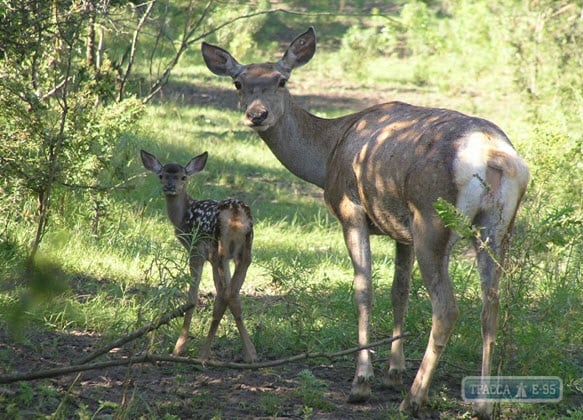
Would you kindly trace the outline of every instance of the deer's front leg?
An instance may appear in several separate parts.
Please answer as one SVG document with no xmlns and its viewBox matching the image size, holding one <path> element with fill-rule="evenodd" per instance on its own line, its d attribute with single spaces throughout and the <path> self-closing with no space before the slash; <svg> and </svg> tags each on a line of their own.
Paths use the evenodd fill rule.
<svg viewBox="0 0 583 420">
<path fill-rule="evenodd" d="M 354 268 L 354 280 L 355 298 L 358 314 L 358 346 L 366 346 L 369 342 L 369 331 L 372 303 L 371 266 L 371 255 L 368 229 L 365 223 L 357 225 L 350 223 L 343 223 L 343 228 L 346 245 Z M 371 384 L 374 374 L 369 350 L 361 350 L 357 355 L 356 371 L 348 401 L 355 403 L 369 400 L 371 393 Z"/>
<path fill-rule="evenodd" d="M 197 255 L 190 255 L 189 262 L 192 279 L 192 282 L 189 287 L 188 294 L 188 302 L 193 303 L 195 307 L 187 311 L 184 316 L 183 324 L 179 338 L 178 338 L 173 351 L 173 355 L 179 355 L 183 353 L 186 347 L 188 340 L 189 332 L 192 318 L 198 299 L 198 294 L 202 271 L 205 259 Z"/>
</svg>

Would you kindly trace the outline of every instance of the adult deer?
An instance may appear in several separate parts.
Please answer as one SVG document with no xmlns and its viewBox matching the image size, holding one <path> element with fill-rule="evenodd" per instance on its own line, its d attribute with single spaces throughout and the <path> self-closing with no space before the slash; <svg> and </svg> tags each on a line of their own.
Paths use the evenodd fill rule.
<svg viewBox="0 0 583 420">
<path fill-rule="evenodd" d="M 232 77 L 244 112 L 244 123 L 256 131 L 284 166 L 298 177 L 324 189 L 324 198 L 330 210 L 341 223 L 345 241 L 354 269 L 355 300 L 358 312 L 358 342 L 362 347 L 368 343 L 372 300 L 370 234 L 388 235 L 396 241 L 396 256 L 392 295 L 395 337 L 402 333 L 410 286 L 410 280 L 415 256 L 432 304 L 432 326 L 426 351 L 411 388 L 401 406 L 402 410 L 421 416 L 427 407 L 429 386 L 437 364 L 458 317 L 458 311 L 448 272 L 450 252 L 458 237 L 442 223 L 434 208 L 434 203 L 441 198 L 453 204 L 481 229 L 482 241 L 487 242 L 489 251 L 475 242 L 483 293 L 482 329 L 483 341 L 482 375 L 489 375 L 498 319 L 498 291 L 501 268 L 516 212 L 529 180 L 529 170 L 500 128 L 490 122 L 450 110 L 420 107 L 398 102 L 385 103 L 340 118 L 325 119 L 314 116 L 294 103 L 285 85 L 294 69 L 307 63 L 314 54 L 317 41 L 312 27 L 292 41 L 279 62 L 242 65 L 226 50 L 206 43 L 202 43 L 202 53 L 207 66 L 215 75 Z M 370 397 L 373 372 L 369 350 L 362 350 L 358 354 L 349 402 L 362 402 Z M 392 343 L 390 363 L 384 374 L 385 385 L 401 385 L 405 362 L 402 340 Z M 487 417 L 490 410 L 486 403 L 476 407 L 479 415 Z"/>
<path fill-rule="evenodd" d="M 142 149 L 141 156 L 144 167 L 159 176 L 166 199 L 167 213 L 169 219 L 175 228 L 175 234 L 183 246 L 188 250 L 190 270 L 193 280 L 188 290 L 189 303 L 196 303 L 198 299 L 198 291 L 204 264 L 207 260 L 212 264 L 214 282 L 217 294 L 214 301 L 212 322 L 204 345 L 198 356 L 203 359 L 208 358 L 213 340 L 227 307 L 231 310 L 242 340 L 245 361 L 257 361 L 257 354 L 243 323 L 241 301 L 239 293 L 252 258 L 253 222 L 249 207 L 244 203 L 234 198 L 220 201 L 208 200 L 197 201 L 188 195 L 186 185 L 188 178 L 204 168 L 208 157 L 206 152 L 193 158 L 186 166 L 174 163 L 162 165 L 156 157 Z M 179 356 L 184 350 L 188 340 L 189 331 L 194 309 L 190 309 L 185 314 L 182 328 L 173 353 Z M 232 278 L 229 266 L 230 260 L 234 261 L 235 268 Z"/>
</svg>

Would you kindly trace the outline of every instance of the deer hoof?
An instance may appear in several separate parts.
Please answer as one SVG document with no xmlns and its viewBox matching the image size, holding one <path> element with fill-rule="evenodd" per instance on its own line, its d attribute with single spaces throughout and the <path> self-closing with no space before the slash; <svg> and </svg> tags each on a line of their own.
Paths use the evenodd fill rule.
<svg viewBox="0 0 583 420">
<path fill-rule="evenodd" d="M 391 369 L 385 369 L 380 379 L 381 381 L 381 386 L 386 389 L 396 390 L 399 391 L 403 389 L 403 382 L 404 370 L 393 368 Z"/>
<path fill-rule="evenodd" d="M 369 400 L 371 396 L 371 390 L 370 381 L 362 377 L 357 377 L 353 382 L 351 391 L 347 401 L 350 403 L 360 403 L 365 402 Z"/>
<path fill-rule="evenodd" d="M 187 338 L 179 337 L 175 345 L 175 347 L 172 353 L 174 356 L 178 356 L 182 354 L 184 351 L 186 347 L 188 339 Z"/>
<path fill-rule="evenodd" d="M 258 361 L 259 360 L 257 355 L 255 352 L 251 352 L 249 353 L 245 353 L 243 358 L 246 363 L 254 363 Z"/>
<path fill-rule="evenodd" d="M 473 410 L 474 412 L 472 416 L 472 419 L 484 420 L 488 420 L 492 418 L 491 410 L 491 406 L 487 403 L 478 403 L 474 405 Z"/>
<path fill-rule="evenodd" d="M 405 400 L 401 403 L 400 407 L 400 411 L 405 413 L 413 418 L 420 419 L 440 419 L 440 414 L 438 411 L 432 410 L 427 401 L 420 403 L 411 400 L 410 396 L 408 395 Z"/>
</svg>

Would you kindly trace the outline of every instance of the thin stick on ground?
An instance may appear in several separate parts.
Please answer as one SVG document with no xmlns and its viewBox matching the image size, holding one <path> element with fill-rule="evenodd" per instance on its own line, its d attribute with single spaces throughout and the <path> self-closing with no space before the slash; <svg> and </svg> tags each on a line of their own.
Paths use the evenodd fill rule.
<svg viewBox="0 0 583 420">
<path fill-rule="evenodd" d="M 137 357 L 112 360 L 90 364 L 75 365 L 33 372 L 18 374 L 0 375 L 0 384 L 4 384 L 16 382 L 50 378 L 78 372 L 144 363 L 158 363 L 162 362 L 171 363 L 179 363 L 188 364 L 196 366 L 224 368 L 246 370 L 253 370 L 280 366 L 305 359 L 321 358 L 334 359 L 355 353 L 361 350 L 368 349 L 393 342 L 393 341 L 405 338 L 410 334 L 399 335 L 401 336 L 386 338 L 361 347 L 355 347 L 335 352 L 327 353 L 323 352 L 303 353 L 286 358 L 269 361 L 254 363 L 242 363 L 228 362 L 213 360 L 204 360 L 196 358 L 174 356 L 170 355 L 145 354 Z"/>
<path fill-rule="evenodd" d="M 173 319 L 183 316 L 185 312 L 194 307 L 195 303 L 191 303 L 182 305 L 173 311 L 162 316 L 159 320 L 139 329 L 96 350 L 92 353 L 76 361 L 75 364 L 80 365 L 85 364 L 106 353 L 115 348 L 117 348 L 146 334 L 149 332 L 159 328 L 159 327 L 168 323 Z"/>
</svg>

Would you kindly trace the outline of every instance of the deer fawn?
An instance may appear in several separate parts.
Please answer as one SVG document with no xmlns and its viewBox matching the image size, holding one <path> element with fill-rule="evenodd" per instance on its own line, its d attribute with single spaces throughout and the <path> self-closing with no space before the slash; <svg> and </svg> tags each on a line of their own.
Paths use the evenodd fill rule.
<svg viewBox="0 0 583 420">
<path fill-rule="evenodd" d="M 216 292 L 213 309 L 213 317 L 206 341 L 199 355 L 203 359 L 208 358 L 212 342 L 227 307 L 231 310 L 242 340 L 245 360 L 249 362 L 257 361 L 257 354 L 243 323 L 241 301 L 239 293 L 252 258 L 253 224 L 250 208 L 244 203 L 234 198 L 220 201 L 208 200 L 197 201 L 188 195 L 186 188 L 188 178 L 205 167 L 208 155 L 207 151 L 195 157 L 185 166 L 174 163 L 162 165 L 154 155 L 142 150 L 141 157 L 144 167 L 159 176 L 166 199 L 168 217 L 175 228 L 175 234 L 183 246 L 188 250 L 190 270 L 193 279 L 188 292 L 189 303 L 196 303 L 198 298 L 198 290 L 204 263 L 208 260 L 211 264 Z M 173 354 L 178 355 L 182 353 L 186 345 L 194 309 L 190 309 L 185 315 L 181 333 L 176 343 Z M 231 278 L 229 264 L 230 260 L 234 261 L 234 272 Z"/>
<path fill-rule="evenodd" d="M 499 298 L 498 292 L 501 269 L 517 209 L 528 184 L 529 170 L 503 131 L 491 122 L 450 110 L 415 106 L 399 102 L 380 104 L 350 115 L 332 119 L 316 117 L 296 104 L 286 86 L 293 70 L 307 63 L 316 51 L 315 31 L 311 28 L 293 40 L 279 61 L 242 65 L 225 49 L 202 42 L 202 53 L 208 68 L 217 75 L 231 77 L 239 94 L 245 124 L 256 131 L 283 165 L 298 177 L 322 188 L 327 206 L 340 222 L 354 270 L 355 299 L 358 312 L 358 343 L 362 346 L 368 344 L 372 301 L 370 234 L 387 235 L 396 241 L 395 271 L 392 289 L 392 299 L 395 337 L 403 332 L 412 272 L 415 258 L 432 304 L 432 326 L 426 351 L 410 390 L 401 405 L 402 410 L 421 416 L 428 407 L 428 391 L 434 371 L 459 315 L 448 270 L 451 249 L 459 237 L 442 223 L 433 205 L 440 198 L 454 205 L 481 229 L 482 241 L 474 241 L 482 285 L 482 333 L 483 339 L 482 376 L 489 376 L 491 369 L 491 358 L 497 331 Z M 361 350 L 357 356 L 356 369 L 349 402 L 366 401 L 371 395 L 372 363 L 369 350 Z M 385 384 L 400 387 L 405 364 L 402 340 L 392 343 L 390 363 L 384 375 Z M 489 405 L 481 403 L 476 407 L 479 417 L 490 417 Z M 479 245 L 487 241 L 489 250 Z"/>
</svg>

